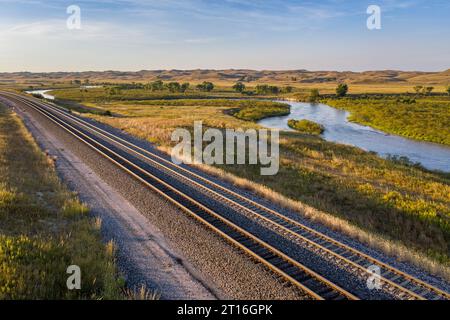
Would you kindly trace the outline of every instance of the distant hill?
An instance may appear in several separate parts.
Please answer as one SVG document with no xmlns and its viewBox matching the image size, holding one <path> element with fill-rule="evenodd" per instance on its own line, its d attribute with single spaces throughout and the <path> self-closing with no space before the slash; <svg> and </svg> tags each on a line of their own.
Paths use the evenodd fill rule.
<svg viewBox="0 0 450 320">
<path fill-rule="evenodd" d="M 297 83 L 301 84 L 346 82 L 352 84 L 381 84 L 392 83 L 445 85 L 450 84 L 450 69 L 442 72 L 426 72 L 386 70 L 382 71 L 350 72 L 293 70 L 283 71 L 272 71 L 266 70 L 262 71 L 239 69 L 229 69 L 225 70 L 145 70 L 134 72 L 110 71 L 97 72 L 93 71 L 83 72 L 62 72 L 40 73 L 21 72 L 11 73 L 0 73 L 0 83 L 14 81 L 21 82 L 54 81 L 83 80 L 88 79 L 92 82 L 146 82 L 159 79 L 165 81 L 189 81 L 193 82 L 208 81 L 232 82 L 241 81 L 252 83 Z"/>
</svg>

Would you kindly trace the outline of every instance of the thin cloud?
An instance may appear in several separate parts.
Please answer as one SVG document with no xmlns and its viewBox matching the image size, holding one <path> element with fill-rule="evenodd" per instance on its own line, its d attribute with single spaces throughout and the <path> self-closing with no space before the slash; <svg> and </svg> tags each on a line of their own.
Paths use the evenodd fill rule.
<svg viewBox="0 0 450 320">
<path fill-rule="evenodd" d="M 370 69 L 397 64 L 403 66 L 406 55 L 411 66 L 417 60 L 417 69 L 437 69 L 448 56 L 450 45 L 441 39 L 448 38 L 449 23 L 444 14 L 449 8 L 448 0 L 427 1 L 423 0 L 326 0 L 322 1 L 304 0 L 79 0 L 72 1 L 45 0 L 0 0 L 3 16 L 0 20 L 0 61 L 8 61 L 8 65 L 1 67 L 12 69 L 65 69 L 69 56 L 71 69 L 100 68 L 121 69 L 209 67 L 298 68 L 323 69 L 333 65 L 337 68 L 351 68 L 359 58 L 361 68 Z M 366 28 L 366 7 L 374 2 L 381 6 L 386 27 L 380 31 L 369 33 Z M 73 3 L 81 6 L 82 30 L 67 30 L 66 25 L 66 6 Z M 415 41 L 419 31 L 427 35 L 419 42 Z M 385 48 L 391 48 L 387 56 Z M 433 59 L 424 58 L 432 55 Z"/>
</svg>

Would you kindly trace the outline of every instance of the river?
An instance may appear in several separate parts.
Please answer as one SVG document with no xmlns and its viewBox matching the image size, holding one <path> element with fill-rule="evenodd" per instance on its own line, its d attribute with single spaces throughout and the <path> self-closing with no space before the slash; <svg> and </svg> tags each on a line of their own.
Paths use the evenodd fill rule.
<svg viewBox="0 0 450 320">
<path fill-rule="evenodd" d="M 450 172 L 450 147 L 443 145 L 433 143 L 418 141 L 387 133 L 365 126 L 348 121 L 349 112 L 338 109 L 322 104 L 317 104 L 294 102 L 288 102 L 291 106 L 291 114 L 287 116 L 266 118 L 258 122 L 268 128 L 292 131 L 287 124 L 288 119 L 307 119 L 321 124 L 326 128 L 322 136 L 325 140 L 340 143 L 352 145 L 363 149 L 367 151 L 372 151 L 385 158 L 390 155 L 405 156 L 413 162 L 417 162 L 426 168 L 433 170 L 440 170 L 446 172 Z"/>
<path fill-rule="evenodd" d="M 55 97 L 46 93 L 49 92 L 53 90 L 32 90 L 30 91 L 26 91 L 26 93 L 33 94 L 41 95 L 44 98 L 50 100 L 54 100 L 55 98 Z"/>
<path fill-rule="evenodd" d="M 367 151 L 372 151 L 383 157 L 387 157 L 390 155 L 405 156 L 413 162 L 417 162 L 426 168 L 433 170 L 438 170 L 446 172 L 450 172 L 450 147 L 443 145 L 434 143 L 418 141 L 391 134 L 388 134 L 370 127 L 361 125 L 348 121 L 349 112 L 331 107 L 323 104 L 316 104 L 296 102 L 288 102 L 291 106 L 291 114 L 287 116 L 266 118 L 258 122 L 268 128 L 293 131 L 287 124 L 288 119 L 307 119 L 321 124 L 326 128 L 322 136 L 325 140 L 340 143 L 352 145 L 363 149 Z M 27 93 L 41 94 L 45 99 L 54 100 L 53 96 L 46 93 L 53 90 L 34 90 Z"/>
<path fill-rule="evenodd" d="M 59 89 L 47 89 L 45 90 L 34 90 L 26 91 L 26 93 L 33 94 L 39 94 L 44 98 L 50 100 L 55 100 L 55 97 L 47 93 Z M 103 86 L 91 85 L 87 85 L 85 86 L 81 86 L 80 89 L 83 89 L 98 88 Z"/>
</svg>

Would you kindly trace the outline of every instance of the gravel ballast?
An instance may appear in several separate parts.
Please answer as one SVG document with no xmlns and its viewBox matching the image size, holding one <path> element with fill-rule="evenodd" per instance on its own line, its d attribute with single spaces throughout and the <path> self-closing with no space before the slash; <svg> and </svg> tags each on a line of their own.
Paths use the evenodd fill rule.
<svg viewBox="0 0 450 320">
<path fill-rule="evenodd" d="M 244 299 L 302 299 L 306 297 L 296 289 L 287 286 L 264 267 L 252 261 L 244 254 L 227 243 L 202 225 L 189 218 L 186 214 L 145 187 L 140 183 L 91 149 L 35 111 L 30 108 L 22 107 L 26 112 L 17 111 L 25 120 L 31 130 L 31 124 L 35 123 L 35 136 L 40 144 L 38 133 L 44 134 L 59 142 L 64 150 L 59 149 L 59 158 L 69 152 L 81 162 L 100 180 L 119 193 L 130 206 L 126 211 L 131 212 L 135 209 L 142 213 L 145 220 L 138 218 L 134 221 L 127 221 L 137 228 L 143 224 L 150 224 L 160 232 L 161 237 L 154 237 L 142 232 L 138 238 L 131 239 L 119 231 L 130 228 L 122 225 L 124 219 L 104 219 L 111 212 L 104 212 L 98 215 L 105 221 L 102 229 L 106 239 L 114 239 L 118 246 L 118 265 L 132 287 L 144 283 L 153 289 L 160 291 L 171 286 L 160 279 L 148 279 L 148 271 L 145 267 L 147 256 L 150 264 L 153 252 L 144 246 L 139 254 L 139 259 L 144 259 L 138 264 L 134 258 L 137 253 L 129 249 L 131 245 L 130 241 L 146 243 L 152 237 L 155 245 L 163 238 L 166 243 L 157 249 L 164 251 L 188 275 L 174 281 L 190 281 L 198 286 L 189 297 L 189 289 L 180 290 L 180 296 L 167 292 L 160 292 L 162 297 L 167 299 L 178 298 L 208 299 L 219 298 Z M 60 174 L 91 208 L 104 208 L 112 199 L 105 196 L 96 202 L 97 195 L 87 188 L 83 190 L 83 176 L 75 177 L 66 171 L 66 175 Z M 165 271 L 173 266 L 153 260 L 152 269 Z M 62 159 L 56 159 L 58 172 L 62 171 Z"/>
<path fill-rule="evenodd" d="M 201 192 L 196 187 L 192 188 L 177 178 L 172 177 L 156 170 L 145 161 L 134 158 L 133 162 L 138 163 L 142 167 L 169 183 L 176 186 L 197 200 L 212 208 L 218 208 L 219 212 L 227 218 L 249 231 L 287 253 L 292 257 L 319 272 L 326 277 L 331 280 L 350 290 L 362 298 L 369 299 L 380 299 L 393 298 L 379 292 L 371 291 L 366 287 L 365 278 L 357 279 L 352 271 L 333 266 L 315 253 L 305 249 L 297 243 L 293 243 L 288 239 L 280 236 L 264 226 L 243 214 L 234 210 L 230 207 L 223 205 L 219 199 L 218 201 Z M 267 203 L 267 207 L 272 207 L 279 212 L 281 212 L 295 220 L 301 221 L 306 224 L 346 243 L 365 252 L 371 252 L 373 256 L 379 255 L 381 260 L 388 261 L 393 260 L 357 242 L 339 234 L 305 220 L 296 214 L 289 210 L 281 208 L 276 208 L 277 206 L 256 196 L 250 192 L 246 192 L 236 186 L 228 185 L 228 187 L 233 189 L 240 194 L 245 193 L 256 201 L 262 203 Z M 200 272 L 201 276 L 195 276 L 196 279 L 207 287 L 213 295 L 219 296 L 220 289 L 213 284 L 215 280 L 211 281 L 207 274 Z M 95 123 L 96 125 L 121 136 L 127 140 L 140 144 L 146 144 L 146 142 L 140 141 L 123 133 L 119 130 Z M 443 282 L 417 269 L 412 274 L 429 280 L 434 279 L 429 282 L 439 282 L 442 287 L 447 285 Z M 401 269 L 409 269 L 407 264 L 393 263 L 391 264 L 402 265 Z M 131 179 L 143 189 L 148 190 L 142 185 L 132 178 Z M 222 185 L 227 185 L 228 183 L 212 178 Z M 192 275 L 196 275 L 195 268 L 190 268 Z M 118 180 L 119 176 L 114 174 L 113 180 Z M 111 176 L 105 175 L 105 180 L 111 179 Z M 190 221 L 204 229 L 203 225 Z M 132 189 L 129 189 L 122 192 L 124 195 Z M 39 118 L 37 111 L 29 111 L 35 114 Z M 79 141 L 66 133 L 67 137 Z M 136 194 L 131 194 L 127 198 L 133 198 Z M 114 168 L 123 174 L 125 173 L 116 167 Z M 138 199 L 136 206 L 143 201 Z M 181 233 L 184 232 L 181 228 L 177 230 Z M 172 230 L 178 226 L 171 225 Z M 50 122 L 41 116 L 42 120 Z M 145 148 L 154 150 L 151 146 Z M 207 174 L 201 173 L 204 176 L 209 177 Z M 92 151 L 87 146 L 82 146 Z M 125 174 L 129 180 L 131 177 Z M 182 261 L 182 259 L 176 259 L 176 261 Z M 91 120 L 86 120 L 89 122 L 95 122 Z M 53 125 L 56 129 L 62 130 Z M 155 218 L 159 221 L 162 218 Z M 109 183 L 113 186 L 113 181 Z M 167 202 L 159 198 L 160 201 Z M 191 261 L 189 258 L 185 261 Z M 106 162 L 111 163 L 103 158 Z M 184 215 L 185 218 L 191 219 Z M 87 155 L 86 151 L 83 155 Z M 174 209 L 172 205 L 168 205 Z M 272 279 L 274 275 L 270 275 Z"/>
</svg>

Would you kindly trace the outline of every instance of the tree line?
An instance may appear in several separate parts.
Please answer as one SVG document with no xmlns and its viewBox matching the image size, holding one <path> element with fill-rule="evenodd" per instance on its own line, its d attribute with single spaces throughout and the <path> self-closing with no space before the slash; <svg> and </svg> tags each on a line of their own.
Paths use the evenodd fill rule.
<svg viewBox="0 0 450 320">
<path fill-rule="evenodd" d="M 247 90 L 247 89 L 246 85 L 242 82 L 241 83 L 240 81 L 235 83 L 232 87 L 234 91 L 244 94 L 251 95 L 255 94 L 260 95 L 276 95 L 282 93 L 290 93 L 292 92 L 294 88 L 290 86 L 281 87 L 277 86 L 262 84 L 256 86 L 254 90 Z"/>
<path fill-rule="evenodd" d="M 413 88 L 416 93 L 419 94 L 430 95 L 434 89 L 434 87 L 430 86 L 426 87 L 419 85 Z"/>
<path fill-rule="evenodd" d="M 153 91 L 168 91 L 172 93 L 184 93 L 191 88 L 190 82 L 181 83 L 174 81 L 166 83 L 160 80 L 157 80 L 146 84 L 133 82 L 131 83 L 118 83 L 114 84 L 114 87 L 109 88 L 110 94 L 119 94 L 121 90 L 139 89 Z M 287 86 L 281 87 L 273 85 L 261 84 L 256 85 L 253 90 L 248 90 L 247 86 L 241 81 L 237 81 L 232 87 L 233 90 L 239 93 L 247 95 L 277 95 L 283 93 L 292 93 L 295 89 L 291 86 Z M 204 82 L 196 85 L 195 89 L 199 91 L 208 92 L 213 91 L 215 87 L 214 83 L 205 80 Z M 418 85 L 413 88 L 416 94 L 429 95 L 432 93 L 435 88 L 431 86 L 426 86 Z M 345 97 L 349 90 L 348 84 L 341 83 L 336 86 L 336 97 Z M 320 94 L 318 89 L 311 89 L 309 94 L 308 101 L 315 102 L 320 99 Z M 90 85 L 88 78 L 83 81 L 79 80 L 72 80 L 71 83 L 77 85 Z M 444 89 L 450 96 L 450 84 Z"/>
<path fill-rule="evenodd" d="M 113 87 L 109 88 L 109 91 L 111 95 L 120 94 L 121 90 L 125 90 L 136 89 L 152 91 L 153 92 L 168 91 L 172 93 L 184 93 L 190 89 L 191 87 L 190 83 L 187 82 L 183 83 L 175 82 L 177 81 L 163 83 L 165 82 L 158 80 L 146 84 L 138 83 L 127 83 L 117 84 Z M 215 87 L 214 83 L 206 81 L 195 86 L 195 90 L 206 92 L 211 92 Z"/>
</svg>

